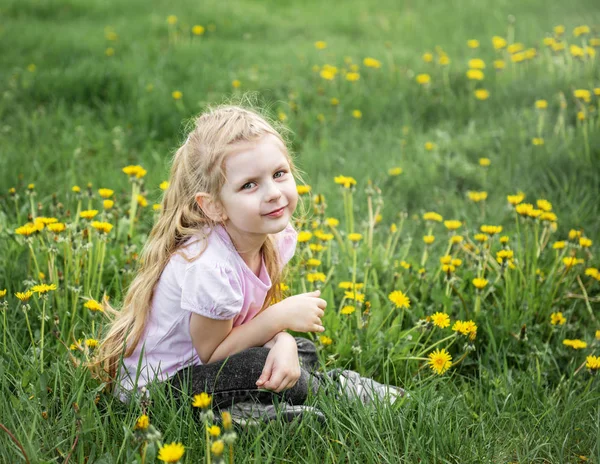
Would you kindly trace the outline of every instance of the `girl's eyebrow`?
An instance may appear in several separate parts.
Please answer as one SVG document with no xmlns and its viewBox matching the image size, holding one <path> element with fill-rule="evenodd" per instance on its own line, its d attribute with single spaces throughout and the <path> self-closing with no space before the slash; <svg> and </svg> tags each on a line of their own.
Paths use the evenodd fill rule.
<svg viewBox="0 0 600 464">
<path fill-rule="evenodd" d="M 253 182 L 257 180 L 260 176 L 252 175 L 248 177 L 244 177 L 240 179 L 239 183 L 242 183 L 242 185 L 248 182 Z M 278 167 L 273 170 L 273 172 L 276 172 L 280 170 L 289 170 L 289 167 L 287 163 L 281 163 Z"/>
</svg>

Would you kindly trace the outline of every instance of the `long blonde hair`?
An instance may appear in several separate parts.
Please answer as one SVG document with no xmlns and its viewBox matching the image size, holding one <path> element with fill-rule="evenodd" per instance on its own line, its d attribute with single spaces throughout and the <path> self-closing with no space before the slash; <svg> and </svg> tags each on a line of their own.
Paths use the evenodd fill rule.
<svg viewBox="0 0 600 464">
<path fill-rule="evenodd" d="M 206 192 L 217 198 L 225 181 L 224 161 L 227 155 L 236 143 L 254 141 L 266 134 L 271 134 L 278 138 L 287 149 L 288 145 L 282 135 L 284 128 L 275 129 L 273 124 L 256 110 L 229 104 L 210 108 L 195 119 L 193 128 L 184 144 L 176 152 L 172 160 L 168 186 L 163 197 L 160 214 L 141 253 L 138 271 L 126 294 L 121 311 L 116 311 L 105 302 L 105 312 L 113 318 L 108 331 L 102 342 L 97 356 L 91 365 L 95 374 L 110 385 L 115 378 L 121 357 L 128 357 L 134 352 L 143 334 L 149 317 L 154 288 L 170 258 L 188 238 L 216 225 L 203 212 L 196 202 L 195 197 L 196 192 Z M 264 309 L 273 300 L 278 301 L 281 297 L 280 284 L 283 276 L 278 253 L 273 237 L 268 236 L 261 250 L 272 285 L 265 299 Z M 293 173 L 299 175 L 287 150 L 286 155 Z"/>
</svg>

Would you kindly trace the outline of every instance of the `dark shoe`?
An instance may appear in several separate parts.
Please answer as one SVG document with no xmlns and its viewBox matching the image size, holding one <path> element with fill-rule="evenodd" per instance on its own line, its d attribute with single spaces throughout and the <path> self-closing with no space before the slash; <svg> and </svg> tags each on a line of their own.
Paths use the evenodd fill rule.
<svg viewBox="0 0 600 464">
<path fill-rule="evenodd" d="M 231 415 L 232 421 L 242 427 L 250 427 L 262 425 L 274 420 L 282 419 L 286 422 L 292 422 L 297 419 L 300 420 L 304 417 L 311 416 L 315 417 L 321 423 L 325 423 L 325 416 L 320 410 L 314 407 L 306 405 L 293 405 L 283 402 L 276 406 L 272 404 L 266 404 L 255 402 L 240 402 L 227 409 Z"/>
</svg>

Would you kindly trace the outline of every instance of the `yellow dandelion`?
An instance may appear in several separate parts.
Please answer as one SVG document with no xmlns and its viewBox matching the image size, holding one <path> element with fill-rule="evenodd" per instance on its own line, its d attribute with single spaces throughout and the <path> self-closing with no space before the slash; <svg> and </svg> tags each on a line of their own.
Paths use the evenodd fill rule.
<svg viewBox="0 0 600 464">
<path fill-rule="evenodd" d="M 564 317 L 562 312 L 553 312 L 550 317 L 550 321 L 552 325 L 564 325 L 566 322 L 566 318 Z"/>
<path fill-rule="evenodd" d="M 38 293 L 38 295 L 41 295 L 47 293 L 51 291 L 57 290 L 57 285 L 55 284 L 40 284 L 32 287 L 31 290 L 33 292 Z"/>
<path fill-rule="evenodd" d="M 423 219 L 426 220 L 431 221 L 442 222 L 443 218 L 441 215 L 435 212 L 426 212 L 425 214 L 424 212 Z"/>
<path fill-rule="evenodd" d="M 357 242 L 361 240 L 363 236 L 359 233 L 352 233 L 348 235 L 348 239 L 353 242 Z"/>
<path fill-rule="evenodd" d="M 396 290 L 388 295 L 389 300 L 398 308 L 404 308 L 409 309 L 410 305 L 410 300 L 402 291 Z"/>
<path fill-rule="evenodd" d="M 479 89 L 475 90 L 474 94 L 477 99 L 482 101 L 488 99 L 490 95 L 490 93 L 488 90 L 484 89 Z"/>
<path fill-rule="evenodd" d="M 323 273 L 319 272 L 315 272 L 313 273 L 308 273 L 306 276 L 307 280 L 312 283 L 317 282 L 325 282 L 326 280 L 326 275 Z"/>
<path fill-rule="evenodd" d="M 440 328 L 445 328 L 450 326 L 450 318 L 448 314 L 441 312 L 436 312 L 431 316 L 431 320 L 435 326 L 436 326 Z"/>
<path fill-rule="evenodd" d="M 181 91 L 178 90 L 174 90 L 171 95 L 174 100 L 180 100 L 182 98 L 183 94 Z"/>
<path fill-rule="evenodd" d="M 457 220 L 447 220 L 443 222 L 445 223 L 444 224 L 447 229 L 452 231 L 456 230 L 462 226 L 462 222 Z"/>
<path fill-rule="evenodd" d="M 400 175 L 403 171 L 402 168 L 398 167 L 393 167 L 388 170 L 388 174 L 391 176 L 396 176 Z"/>
<path fill-rule="evenodd" d="M 98 210 L 83 210 L 85 211 L 81 211 L 80 216 L 85 219 L 92 219 L 98 214 Z"/>
<path fill-rule="evenodd" d="M 426 235 L 422 237 L 424 238 L 423 239 L 424 243 L 428 245 L 432 244 L 435 240 L 435 236 L 431 235 Z"/>
<path fill-rule="evenodd" d="M 98 190 L 99 195 L 103 198 L 109 198 L 114 195 L 114 190 L 113 190 L 106 188 L 102 188 Z"/>
<path fill-rule="evenodd" d="M 586 357 L 586 368 L 587 368 L 594 371 L 600 369 L 600 356 L 599 356 L 590 355 Z"/>
<path fill-rule="evenodd" d="M 430 84 L 431 80 L 431 78 L 429 74 L 424 73 L 416 75 L 416 79 L 417 83 L 421 85 L 426 85 Z"/>
<path fill-rule="evenodd" d="M 349 315 L 355 312 L 355 307 L 350 305 L 346 305 L 340 310 L 340 314 L 345 315 Z"/>
<path fill-rule="evenodd" d="M 480 158 L 479 161 L 480 166 L 485 167 L 486 167 L 490 166 L 491 162 L 492 161 L 488 158 Z"/>
<path fill-rule="evenodd" d="M 479 69 L 469 69 L 466 74 L 466 75 L 469 80 L 478 80 L 480 81 L 484 79 L 484 73 Z"/>
<path fill-rule="evenodd" d="M 232 87 L 236 89 L 241 87 L 241 81 L 236 79 L 232 81 Z"/>
<path fill-rule="evenodd" d="M 437 349 L 428 355 L 429 358 L 428 363 L 431 368 L 436 374 L 441 375 L 447 371 L 452 365 L 452 358 L 450 354 L 444 349 Z"/>
<path fill-rule="evenodd" d="M 180 443 L 173 442 L 170 444 L 166 444 L 161 447 L 158 454 L 158 459 L 164 462 L 171 463 L 175 463 L 179 461 L 183 455 L 185 451 L 184 445 Z"/>
<path fill-rule="evenodd" d="M 217 440 L 212 443 L 211 448 L 211 453 L 215 455 L 215 456 L 219 456 L 223 453 L 224 449 L 224 441 L 222 440 Z"/>
<path fill-rule="evenodd" d="M 193 399 L 192 406 L 198 408 L 203 408 L 201 409 L 208 408 L 211 404 L 212 400 L 211 396 L 204 392 L 202 392 L 202 393 L 194 395 Z"/>
<path fill-rule="evenodd" d="M 135 430 L 145 430 L 149 427 L 150 423 L 149 418 L 148 416 L 144 414 L 138 418 L 134 427 Z"/>
<path fill-rule="evenodd" d="M 324 335 L 320 335 L 322 336 L 319 336 L 319 340 L 322 345 L 327 346 L 331 345 L 333 342 L 333 340 L 329 337 Z"/>
<path fill-rule="evenodd" d="M 209 435 L 213 437 L 217 437 L 220 436 L 221 432 L 221 431 L 220 427 L 216 425 L 211 425 L 213 426 L 208 427 L 208 431 Z"/>
<path fill-rule="evenodd" d="M 325 41 L 318 41 L 314 43 L 315 48 L 320 49 L 318 50 L 324 49 L 328 46 L 327 45 Z"/>
<path fill-rule="evenodd" d="M 194 25 L 192 28 L 192 33 L 195 35 L 199 36 L 204 34 L 205 30 L 205 28 L 201 25 Z"/>
<path fill-rule="evenodd" d="M 486 285 L 487 287 L 488 282 L 489 281 L 484 278 L 475 278 L 472 280 L 472 284 L 478 289 L 483 289 Z"/>
</svg>

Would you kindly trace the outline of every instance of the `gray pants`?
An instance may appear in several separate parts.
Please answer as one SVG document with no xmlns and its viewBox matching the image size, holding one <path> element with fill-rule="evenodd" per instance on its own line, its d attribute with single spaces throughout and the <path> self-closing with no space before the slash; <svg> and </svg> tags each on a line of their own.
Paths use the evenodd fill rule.
<svg viewBox="0 0 600 464">
<path fill-rule="evenodd" d="M 256 383 L 262 372 L 270 349 L 263 347 L 253 347 L 231 356 L 225 360 L 204 365 L 192 366 L 178 371 L 170 381 L 176 396 L 183 395 L 188 398 L 203 391 L 213 396 L 213 407 L 220 408 L 225 408 L 239 402 L 256 401 L 267 404 L 272 404 L 275 398 L 295 405 L 304 404 L 310 394 L 315 394 L 323 382 L 322 374 L 315 372 L 319 365 L 315 344 L 306 338 L 295 337 L 301 369 L 301 376 L 295 386 L 279 393 L 257 388 Z"/>
</svg>

